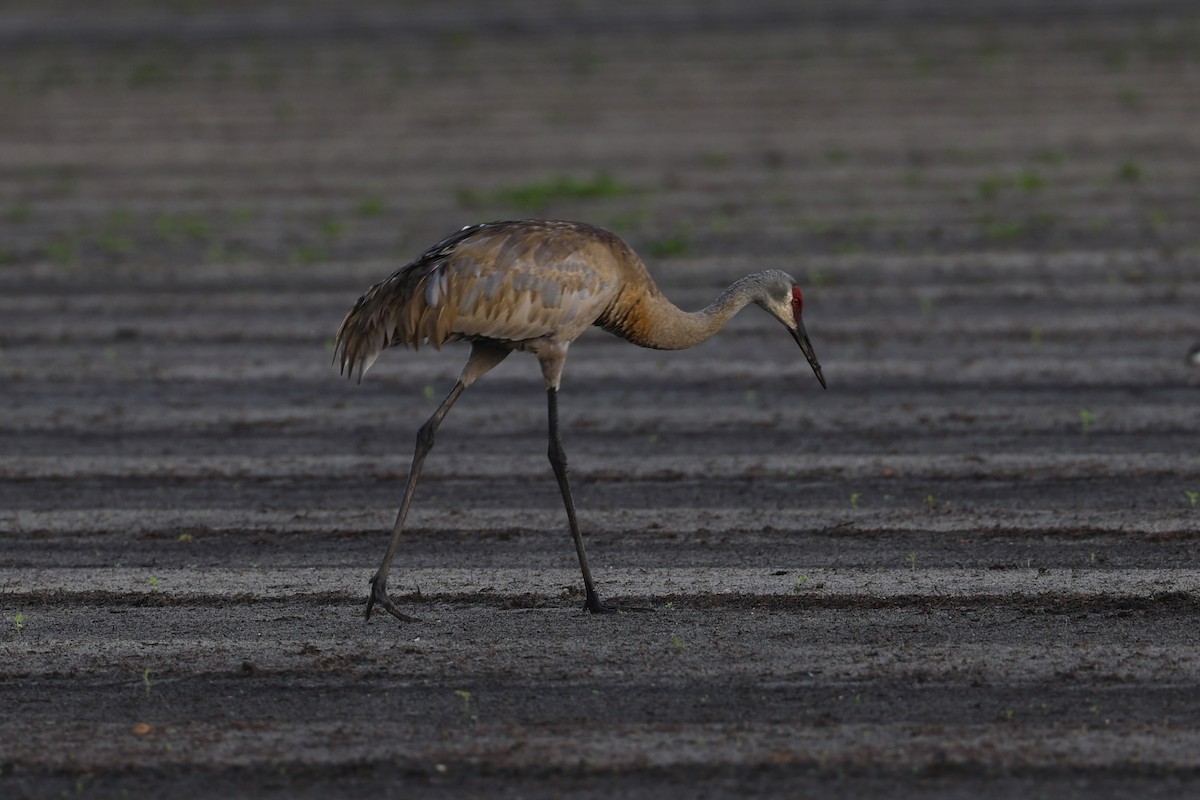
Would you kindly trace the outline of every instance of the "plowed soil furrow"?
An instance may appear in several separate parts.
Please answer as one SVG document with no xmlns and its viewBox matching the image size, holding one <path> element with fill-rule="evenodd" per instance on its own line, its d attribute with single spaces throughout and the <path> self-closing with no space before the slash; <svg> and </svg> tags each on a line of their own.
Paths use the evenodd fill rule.
<svg viewBox="0 0 1200 800">
<path fill-rule="evenodd" d="M 547 797 L 1184 798 L 1200 788 L 1200 372 L 1184 356 L 1200 336 L 1200 16 L 1184 2 L 789 2 L 561 4 L 316 2 L 267 11 L 221 1 L 158 6 L 111 0 L 89 7 L 21 0 L 0 11 L 0 684 L 0 796 Z M 439 432 L 397 552 L 389 589 L 414 622 L 362 617 L 368 584 L 387 543 L 417 429 L 457 377 L 466 349 L 385 353 L 360 386 L 331 366 L 333 332 L 358 294 L 464 223 L 530 216 L 578 218 L 613 229 L 642 253 L 664 292 L 685 309 L 701 308 L 739 275 L 767 266 L 788 269 L 805 288 L 805 320 L 830 386 L 822 391 L 785 331 L 752 307 L 701 348 L 678 352 L 644 351 L 596 330 L 573 344 L 560 399 L 563 435 L 593 572 L 615 615 L 585 614 L 577 560 L 546 454 L 546 402 L 537 363 L 517 354 L 465 393 Z"/>
</svg>

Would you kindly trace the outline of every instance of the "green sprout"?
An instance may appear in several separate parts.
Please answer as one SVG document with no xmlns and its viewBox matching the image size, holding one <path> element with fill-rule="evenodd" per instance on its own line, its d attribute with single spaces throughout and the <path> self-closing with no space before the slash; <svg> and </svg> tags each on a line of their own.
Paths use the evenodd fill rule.
<svg viewBox="0 0 1200 800">
<path fill-rule="evenodd" d="M 858 510 L 859 501 L 862 495 L 860 492 L 853 492 L 850 496 L 850 505 L 853 510 Z"/>
<path fill-rule="evenodd" d="M 649 242 L 646 247 L 647 253 L 656 258 L 666 258 L 687 253 L 691 248 L 691 242 L 683 235 L 677 234 Z"/>
<path fill-rule="evenodd" d="M 18 612 L 14 617 L 14 621 L 16 629 L 18 635 L 23 635 L 25 620 L 23 613 Z"/>
<path fill-rule="evenodd" d="M 915 571 L 915 567 L 917 555 L 916 551 L 910 551 L 906 559 L 910 567 L 910 569 Z"/>
<path fill-rule="evenodd" d="M 1200 493 L 1195 490 L 1187 489 L 1184 492 L 1188 499 L 1192 508 L 1195 509 L 1200 501 Z"/>
<path fill-rule="evenodd" d="M 363 217 L 373 217 L 382 215 L 385 210 L 385 205 L 383 200 L 379 195 L 373 194 L 364 198 L 356 205 L 355 210 L 356 215 Z"/>
<path fill-rule="evenodd" d="M 472 725 L 478 725 L 478 714 L 474 711 L 473 700 L 473 694 L 467 690 L 457 690 L 453 693 L 462 700 L 464 714 Z"/>
<path fill-rule="evenodd" d="M 1135 183 L 1141 180 L 1142 174 L 1141 168 L 1136 161 L 1126 160 L 1119 165 L 1117 172 L 1117 177 L 1119 181 L 1130 183 Z"/>
<path fill-rule="evenodd" d="M 568 200 L 586 200 L 618 197 L 633 190 L 616 180 L 611 174 L 602 171 L 589 178 L 577 178 L 560 174 L 542 180 L 500 189 L 494 193 L 493 199 L 505 205 L 529 212 L 540 211 L 553 203 Z"/>
<path fill-rule="evenodd" d="M 1081 434 L 1087 435 L 1097 419 L 1095 413 L 1088 409 L 1081 409 L 1080 414 Z"/>
</svg>

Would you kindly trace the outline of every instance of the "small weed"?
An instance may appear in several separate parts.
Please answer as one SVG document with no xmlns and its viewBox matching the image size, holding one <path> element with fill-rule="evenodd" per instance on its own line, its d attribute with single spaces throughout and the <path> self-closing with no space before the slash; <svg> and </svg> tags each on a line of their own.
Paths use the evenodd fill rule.
<svg viewBox="0 0 1200 800">
<path fill-rule="evenodd" d="M 686 646 L 680 637 L 673 637 L 671 641 L 672 649 L 677 654 L 681 654 L 688 648 Z"/>
<path fill-rule="evenodd" d="M 431 385 L 428 384 L 423 387 L 422 393 L 425 400 L 431 403 L 435 401 L 435 388 Z"/>
<path fill-rule="evenodd" d="M 1200 493 L 1195 490 L 1185 489 L 1184 494 L 1188 499 L 1192 508 L 1195 509 L 1200 501 Z"/>
<path fill-rule="evenodd" d="M 928 494 L 923 500 L 923 502 L 927 509 L 932 511 L 936 509 L 938 504 L 935 498 L 932 494 Z"/>
<path fill-rule="evenodd" d="M 1037 173 L 1033 171 L 1027 171 L 1018 176 L 1016 183 L 1019 188 L 1026 192 L 1035 192 L 1041 190 L 1045 185 L 1044 179 Z"/>
<path fill-rule="evenodd" d="M 78 265 L 79 259 L 79 254 L 77 244 L 72 240 L 60 240 L 47 245 L 45 249 L 46 256 L 52 261 L 62 266 L 73 267 Z"/>
<path fill-rule="evenodd" d="M 124 208 L 117 208 L 107 215 L 104 223 L 107 230 L 126 230 L 134 226 L 137 220 L 133 212 Z"/>
<path fill-rule="evenodd" d="M 385 205 L 383 199 L 378 195 L 370 195 L 359 202 L 355 208 L 355 214 L 360 217 L 374 217 L 382 215 L 385 211 Z"/>
<path fill-rule="evenodd" d="M 1127 160 L 1119 164 L 1116 175 L 1117 179 L 1123 182 L 1132 183 L 1136 183 L 1140 181 L 1142 177 L 1142 170 L 1136 161 Z"/>
<path fill-rule="evenodd" d="M 4 217 L 11 223 L 23 223 L 29 221 L 32 216 L 32 212 L 31 208 L 28 204 L 18 203 L 9 207 Z"/>
<path fill-rule="evenodd" d="M 795 587 L 795 591 L 801 591 L 810 578 L 806 575 L 801 575 L 796 578 L 794 589 Z"/>
<path fill-rule="evenodd" d="M 686 254 L 691 248 L 690 242 L 683 236 L 677 234 L 649 242 L 646 248 L 648 253 L 655 258 L 665 258 Z"/>
<path fill-rule="evenodd" d="M 220 244 L 216 244 L 206 248 L 204 255 L 205 261 L 209 263 L 229 263 L 234 261 L 239 257 L 238 252 Z"/>
<path fill-rule="evenodd" d="M 294 265 L 305 265 L 317 263 L 329 259 L 329 252 L 324 248 L 313 245 L 303 245 L 293 250 L 289 257 L 290 262 Z"/>
<path fill-rule="evenodd" d="M 1019 238 L 1023 233 L 1025 228 L 1024 224 L 1018 221 L 999 221 L 988 225 L 985 229 L 985 236 L 990 240 L 997 242 L 1011 242 Z"/>
<path fill-rule="evenodd" d="M 478 726 L 479 722 L 479 711 L 475 711 L 474 695 L 466 690 L 466 688 L 458 688 L 455 691 L 455 697 L 462 700 L 462 708 L 463 716 L 467 716 L 467 721 L 474 726 Z"/>
<path fill-rule="evenodd" d="M 920 55 L 913 60 L 913 69 L 915 74 L 919 77 L 927 77 L 932 75 L 938 65 L 937 61 L 934 57 L 927 55 Z"/>
<path fill-rule="evenodd" d="M 589 77 L 595 75 L 602 63 L 602 59 L 595 53 L 588 51 L 578 51 L 572 57 L 570 63 L 570 69 L 572 74 L 577 77 Z"/>
<path fill-rule="evenodd" d="M 607 225 L 611 228 L 620 231 L 627 231 L 636 230 L 644 227 L 651 217 L 650 213 L 644 209 L 621 212 L 610 217 Z"/>
<path fill-rule="evenodd" d="M 171 82 L 173 77 L 167 66 L 155 58 L 148 57 L 140 60 L 133 65 L 128 76 L 128 87 L 135 89 L 160 87 Z"/>
<path fill-rule="evenodd" d="M 1037 325 L 1031 326 L 1030 335 L 1031 344 L 1035 347 L 1039 347 L 1042 342 L 1043 331 L 1041 327 Z"/>
<path fill-rule="evenodd" d="M 209 236 L 209 226 L 203 218 L 195 214 L 164 214 L 155 221 L 155 228 L 159 235 L 165 238 L 175 240 L 186 238 L 195 241 L 202 241 Z"/>
<path fill-rule="evenodd" d="M 809 269 L 806 284 L 813 288 L 834 286 L 838 284 L 838 276 L 834 271 L 825 269 L 818 267 Z"/>
<path fill-rule="evenodd" d="M 1124 88 L 1118 91 L 1117 96 L 1118 101 L 1123 108 L 1130 110 L 1137 110 L 1141 108 L 1143 104 L 1143 99 L 1142 95 L 1138 90 L 1130 88 Z"/>
<path fill-rule="evenodd" d="M 151 680 L 152 670 L 148 667 L 143 670 L 142 679 L 143 686 L 146 694 L 150 693 L 152 689 L 153 683 Z"/>
<path fill-rule="evenodd" d="M 104 233 L 99 240 L 99 246 L 107 253 L 111 255 L 125 255 L 131 252 L 134 248 L 134 244 L 131 238 L 127 236 L 111 233 Z"/>
<path fill-rule="evenodd" d="M 845 164 L 849 161 L 850 157 L 849 153 L 845 150 L 840 148 L 832 148 L 826 152 L 825 157 L 830 164 L 837 165 L 841 165 Z"/>
<path fill-rule="evenodd" d="M 256 209 L 242 206 L 234 209 L 230 213 L 230 218 L 233 223 L 237 225 L 243 225 L 252 221 L 257 217 L 259 212 Z"/>
<path fill-rule="evenodd" d="M 850 496 L 850 505 L 853 510 L 858 510 L 859 505 L 859 501 L 862 495 L 860 492 L 853 492 Z"/>
<path fill-rule="evenodd" d="M 1105 67 L 1115 72 L 1124 71 L 1128 66 L 1130 59 L 1130 54 L 1128 51 L 1119 49 L 1110 49 L 1103 54 L 1101 59 Z"/>
<path fill-rule="evenodd" d="M 152 589 L 157 590 L 159 582 L 159 577 L 153 576 L 149 578 L 148 577 L 147 582 Z"/>
<path fill-rule="evenodd" d="M 998 196 L 1001 191 L 1009 185 L 1009 181 L 1006 177 L 999 175 L 990 175 L 979 181 L 977 185 L 977 192 L 981 200 L 988 201 L 994 200 Z"/>
<path fill-rule="evenodd" d="M 617 197 L 627 194 L 632 190 L 620 183 L 607 172 L 600 172 L 589 179 L 580 179 L 565 175 L 558 175 L 544 180 L 501 189 L 495 192 L 493 199 L 497 202 L 529 212 L 542 211 L 552 203 L 567 200 L 584 200 Z"/>
<path fill-rule="evenodd" d="M 1052 148 L 1047 148 L 1038 151 L 1034 156 L 1036 160 L 1044 164 L 1054 166 L 1063 164 L 1065 157 L 1062 151 Z"/>
<path fill-rule="evenodd" d="M 178 541 L 182 543 L 190 543 L 194 541 L 193 535 L 189 533 L 181 533 L 178 538 Z"/>
<path fill-rule="evenodd" d="M 320 232 L 323 237 L 330 240 L 339 238 L 345 233 L 347 228 L 346 223 L 336 219 L 331 218 L 323 221 L 320 225 Z"/>
<path fill-rule="evenodd" d="M 906 560 L 909 565 L 911 570 L 915 571 L 915 566 L 917 558 L 917 554 L 916 551 L 910 551 L 906 559 Z"/>
<path fill-rule="evenodd" d="M 1010 721 L 1014 719 L 1015 714 L 1015 710 L 1011 708 L 1007 708 L 1002 712 L 1005 719 Z"/>
<path fill-rule="evenodd" d="M 1088 409 L 1081 409 L 1079 414 L 1080 418 L 1081 434 L 1086 435 L 1089 433 L 1096 420 L 1096 416 L 1095 413 Z"/>
<path fill-rule="evenodd" d="M 23 631 L 25 626 L 25 617 L 23 613 L 18 612 L 14 617 L 15 628 L 18 635 L 23 635 Z"/>
</svg>

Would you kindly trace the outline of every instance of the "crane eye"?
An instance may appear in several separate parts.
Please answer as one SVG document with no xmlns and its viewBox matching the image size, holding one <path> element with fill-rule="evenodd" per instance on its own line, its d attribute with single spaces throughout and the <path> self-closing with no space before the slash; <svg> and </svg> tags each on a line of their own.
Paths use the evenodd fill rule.
<svg viewBox="0 0 1200 800">
<path fill-rule="evenodd" d="M 793 311 L 797 316 L 801 313 L 803 305 L 803 297 L 799 287 L 793 286 L 791 292 L 791 304 Z"/>
</svg>

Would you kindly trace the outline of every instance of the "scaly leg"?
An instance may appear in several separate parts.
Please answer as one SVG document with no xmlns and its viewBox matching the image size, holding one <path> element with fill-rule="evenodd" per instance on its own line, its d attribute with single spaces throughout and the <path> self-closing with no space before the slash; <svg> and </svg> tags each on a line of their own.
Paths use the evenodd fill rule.
<svg viewBox="0 0 1200 800">
<path fill-rule="evenodd" d="M 371 589 L 365 613 L 368 621 L 374 604 L 378 603 L 393 616 L 402 621 L 418 621 L 413 617 L 402 613 L 387 595 L 386 586 L 392 559 L 399 543 L 400 534 L 408 512 L 424 460 L 433 445 L 436 432 L 443 419 L 462 392 L 478 378 L 504 360 L 511 351 L 505 347 L 487 342 L 475 342 L 472 347 L 470 355 L 457 383 L 431 417 L 418 431 L 412 464 L 407 479 L 402 500 L 392 532 L 391 540 L 380 567 L 371 580 Z"/>
<path fill-rule="evenodd" d="M 430 418 L 418 431 L 414 454 L 397 517 L 392 530 L 392 537 L 380 567 L 371 580 L 371 590 L 364 615 L 369 620 L 374 604 L 378 603 L 387 611 L 401 621 L 419 621 L 401 612 L 388 596 L 386 586 L 392 559 L 398 546 L 401 533 L 412 499 L 424 460 L 432 447 L 437 429 L 454 403 L 467 386 L 460 380 Z"/>
<path fill-rule="evenodd" d="M 549 442 L 548 455 L 560 489 L 581 568 L 586 594 L 585 609 L 595 613 L 612 613 L 618 609 L 602 602 L 597 594 L 586 555 L 584 544 L 578 523 L 567 474 L 567 463 L 559 431 L 557 407 L 557 390 L 551 386 L 547 389 L 548 399 L 549 425 Z"/>
</svg>

